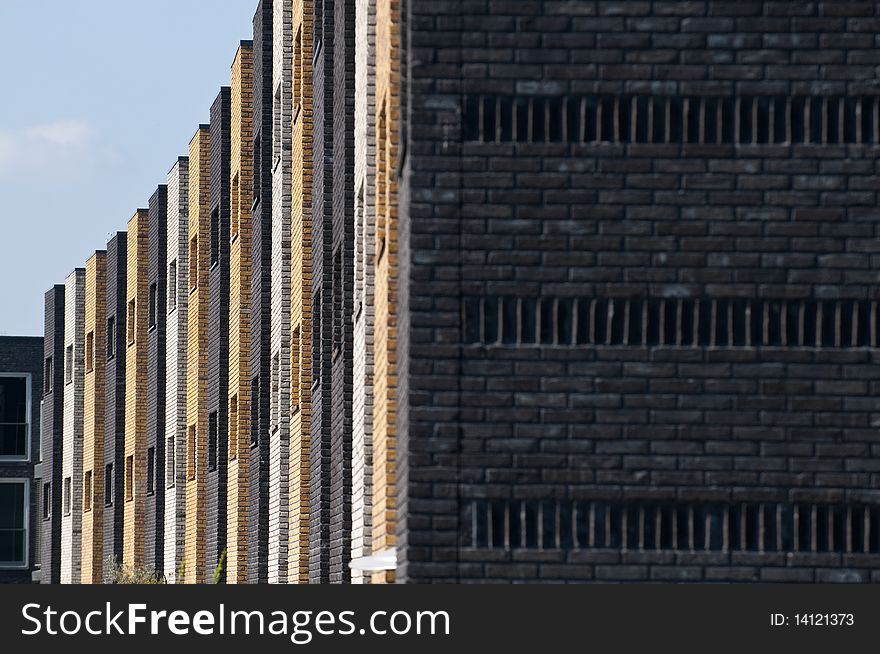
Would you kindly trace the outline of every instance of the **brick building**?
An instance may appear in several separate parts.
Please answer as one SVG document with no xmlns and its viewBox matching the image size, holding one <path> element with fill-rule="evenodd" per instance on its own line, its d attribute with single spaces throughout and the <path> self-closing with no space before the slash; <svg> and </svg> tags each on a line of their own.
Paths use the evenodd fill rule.
<svg viewBox="0 0 880 654">
<path fill-rule="evenodd" d="M 58 284 L 47 291 L 44 297 L 44 319 L 42 391 L 42 400 L 40 404 L 40 454 L 38 463 L 34 466 L 35 494 L 39 493 L 40 501 L 37 507 L 39 537 L 30 541 L 40 547 L 33 547 L 39 554 L 41 566 L 40 579 L 41 583 L 60 583 L 61 535 L 62 440 L 63 428 L 64 346 L 64 316 L 65 286 Z M 34 398 L 34 388 L 32 383 L 32 402 Z"/>
<path fill-rule="evenodd" d="M 423 0 L 261 0 L 254 19 L 254 41 L 239 44 L 229 88 L 222 90 L 169 183 L 167 242 L 169 307 L 156 312 L 157 330 L 168 338 L 161 387 L 147 383 L 148 339 L 123 367 L 146 371 L 113 391 L 107 366 L 107 426 L 112 392 L 125 397 L 126 442 L 144 443 L 128 478 L 145 479 L 174 451 L 154 513 L 156 565 L 171 579 L 183 566 L 186 582 L 208 581 L 226 548 L 228 582 L 343 583 L 514 581 L 868 581 L 880 579 L 880 515 L 876 494 L 874 366 L 878 341 L 876 192 L 872 159 L 880 142 L 880 94 L 875 84 L 877 2 L 502 0 L 446 3 Z M 83 483 L 75 439 L 83 399 L 74 384 L 61 403 L 47 390 L 43 430 L 54 437 L 40 475 Z M 72 519 L 61 521 L 60 550 L 42 547 L 66 581 L 78 580 L 79 565 L 64 546 L 78 535 Z M 68 281 L 63 342 L 80 348 L 78 280 Z M 140 219 L 129 228 L 128 287 L 139 289 L 141 232 Z M 47 297 L 45 356 L 57 356 L 59 309 L 57 291 Z M 137 307 L 164 284 L 166 264 L 150 261 Z M 108 245 L 107 312 L 110 318 L 113 255 Z M 122 553 L 135 546 L 126 514 Z M 135 312 L 134 342 L 149 314 Z"/>
<path fill-rule="evenodd" d="M 51 533 L 49 544 L 44 541 L 41 509 L 44 502 L 42 494 L 44 474 L 40 418 L 43 387 L 44 361 L 48 361 L 49 384 L 54 384 L 53 359 L 45 360 L 43 337 L 22 337 L 0 336 L 0 535 L 0 583 L 29 583 L 40 575 L 44 551 L 51 555 Z M 53 450 L 49 449 L 45 453 L 50 466 L 54 464 Z M 54 300 L 60 289 L 56 288 L 46 300 Z M 51 505 L 51 493 L 45 499 Z"/>
</svg>

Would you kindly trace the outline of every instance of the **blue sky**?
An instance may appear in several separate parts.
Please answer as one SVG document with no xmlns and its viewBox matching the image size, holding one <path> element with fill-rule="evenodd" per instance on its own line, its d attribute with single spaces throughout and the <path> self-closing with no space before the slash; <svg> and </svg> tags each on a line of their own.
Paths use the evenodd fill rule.
<svg viewBox="0 0 880 654">
<path fill-rule="evenodd" d="M 198 124 L 208 122 L 209 108 L 220 86 L 229 84 L 230 68 L 239 40 L 252 38 L 252 20 L 258 0 L 0 0 L 0 227 L 0 335 L 42 335 L 43 325 L 43 295 L 54 283 L 61 283 L 116 231 L 123 230 L 136 208 L 144 206 L 178 156 L 186 154 L 188 143 Z"/>
</svg>

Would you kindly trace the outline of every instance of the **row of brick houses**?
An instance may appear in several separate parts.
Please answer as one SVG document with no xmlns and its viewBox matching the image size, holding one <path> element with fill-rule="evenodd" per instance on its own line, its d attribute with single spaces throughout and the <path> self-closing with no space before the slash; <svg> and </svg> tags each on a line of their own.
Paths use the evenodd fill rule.
<svg viewBox="0 0 880 654">
<path fill-rule="evenodd" d="M 875 160 L 880 142 L 879 2 L 496 0 L 260 0 L 251 41 L 241 41 L 233 59 L 230 86 L 222 88 L 166 181 L 107 244 L 47 295 L 41 461 L 36 465 L 42 582 L 101 583 L 111 561 L 157 569 L 171 582 L 286 583 L 360 583 L 513 580 L 880 581 L 876 372 L 880 238 Z"/>
</svg>

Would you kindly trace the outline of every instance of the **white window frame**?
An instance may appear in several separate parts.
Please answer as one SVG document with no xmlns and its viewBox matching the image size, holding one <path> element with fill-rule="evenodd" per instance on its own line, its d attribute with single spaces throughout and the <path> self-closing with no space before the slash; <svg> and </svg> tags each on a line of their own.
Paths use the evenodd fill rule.
<svg viewBox="0 0 880 654">
<path fill-rule="evenodd" d="M 0 484 L 20 484 L 24 486 L 24 534 L 25 538 L 24 547 L 24 562 L 0 561 L 0 569 L 4 569 L 25 570 L 30 568 L 30 539 L 31 535 L 30 530 L 30 485 L 33 481 L 26 478 L 13 477 L 9 478 L 0 478 Z"/>
<path fill-rule="evenodd" d="M 20 456 L 0 456 L 0 462 L 32 462 L 32 456 L 32 373 L 0 372 L 0 378 L 25 378 L 26 382 L 26 441 L 25 445 L 26 449 L 26 453 L 24 457 Z"/>
</svg>

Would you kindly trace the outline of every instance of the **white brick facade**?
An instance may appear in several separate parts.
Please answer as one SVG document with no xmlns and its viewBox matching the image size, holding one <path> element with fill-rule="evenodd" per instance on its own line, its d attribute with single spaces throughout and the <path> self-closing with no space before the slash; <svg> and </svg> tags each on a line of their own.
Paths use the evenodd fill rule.
<svg viewBox="0 0 880 654">
<path fill-rule="evenodd" d="M 270 583 L 287 583 L 288 497 L 288 459 L 290 380 L 291 217 L 292 69 L 292 0 L 276 0 L 273 4 L 273 85 L 272 238 L 271 288 L 271 378 L 269 456 L 269 500 L 268 579 Z"/>
<path fill-rule="evenodd" d="M 375 251 L 375 196 L 374 183 L 375 161 L 375 4 L 369 0 L 357 0 L 355 22 L 355 116 L 354 129 L 355 151 L 355 261 L 353 395 L 352 469 L 352 507 L 351 558 L 355 559 L 370 554 L 371 496 L 372 459 L 371 455 L 373 391 L 372 385 L 373 367 L 373 263 Z M 351 574 L 352 583 L 365 583 L 370 577 L 354 569 Z"/>
<path fill-rule="evenodd" d="M 65 281 L 64 398 L 62 443 L 62 507 L 61 530 L 61 558 L 60 577 L 61 583 L 81 583 L 81 542 L 84 402 L 84 328 L 85 306 L 85 269 L 76 269 Z"/>
</svg>

